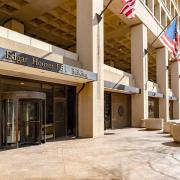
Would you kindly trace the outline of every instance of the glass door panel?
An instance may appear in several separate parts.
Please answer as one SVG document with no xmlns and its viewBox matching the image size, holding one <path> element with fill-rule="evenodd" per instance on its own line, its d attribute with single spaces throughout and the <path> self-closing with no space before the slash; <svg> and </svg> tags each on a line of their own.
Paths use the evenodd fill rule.
<svg viewBox="0 0 180 180">
<path fill-rule="evenodd" d="M 105 93 L 104 98 L 104 128 L 107 129 L 111 129 L 111 94 Z"/>
<path fill-rule="evenodd" d="M 150 96 L 148 101 L 149 107 L 149 118 L 159 118 L 159 99 L 157 98 L 151 98 Z"/>
<path fill-rule="evenodd" d="M 55 133 L 55 137 L 61 137 L 66 135 L 66 127 L 65 112 L 65 101 L 59 100 L 55 100 L 54 105 L 55 106 L 54 108 L 55 114 L 54 112 L 54 117 L 55 119 L 54 118 Z"/>
<path fill-rule="evenodd" d="M 169 101 L 169 116 L 170 120 L 173 120 L 173 101 Z"/>
<path fill-rule="evenodd" d="M 27 143 L 35 143 L 39 142 L 40 144 L 41 138 L 41 107 L 39 106 L 42 104 L 38 101 L 34 100 L 21 100 L 20 103 L 19 113 L 20 121 L 20 140 L 22 144 Z"/>
<path fill-rule="evenodd" d="M 6 99 L 8 100 L 4 100 L 0 101 L 0 146 L 6 146 L 14 144 L 16 144 L 16 111 L 15 104 L 16 101 L 12 99 Z"/>
<path fill-rule="evenodd" d="M 6 123 L 2 123 L 4 124 L 3 131 L 4 131 L 3 134 L 6 134 L 6 144 L 15 144 L 16 142 L 16 125 L 15 108 L 15 100 L 6 100 L 5 103 L 5 117 Z"/>
</svg>

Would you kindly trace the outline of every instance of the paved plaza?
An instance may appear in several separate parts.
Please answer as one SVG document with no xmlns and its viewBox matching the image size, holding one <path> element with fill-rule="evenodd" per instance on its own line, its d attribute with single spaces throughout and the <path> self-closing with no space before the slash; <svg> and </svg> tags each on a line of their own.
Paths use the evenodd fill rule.
<svg viewBox="0 0 180 180">
<path fill-rule="evenodd" d="M 95 139 L 91 139 L 61 140 L 40 145 L 4 151 L 0 152 L 0 179 L 4 180 L 8 179 L 12 180 L 17 179 L 49 179 L 51 180 L 56 179 L 60 180 L 73 179 L 81 180 L 82 179 L 103 179 L 146 180 L 159 180 L 180 179 L 180 145 L 173 143 L 172 139 L 168 134 L 164 134 L 160 131 L 146 131 L 142 129 L 123 129 L 119 130 L 110 130 L 106 132 L 104 137 Z"/>
</svg>

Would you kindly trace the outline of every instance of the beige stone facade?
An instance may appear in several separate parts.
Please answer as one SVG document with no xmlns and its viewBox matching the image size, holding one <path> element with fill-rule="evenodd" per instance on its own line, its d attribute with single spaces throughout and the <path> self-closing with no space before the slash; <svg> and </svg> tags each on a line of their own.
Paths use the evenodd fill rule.
<svg viewBox="0 0 180 180">
<path fill-rule="evenodd" d="M 180 83 L 179 79 L 180 73 L 179 62 L 169 63 L 169 54 L 166 48 L 158 40 L 152 45 L 153 41 L 177 13 L 178 15 L 178 31 L 179 27 L 180 1 L 167 0 L 137 1 L 136 8 L 136 17 L 130 21 L 125 16 L 118 14 L 123 5 L 120 0 L 112 2 L 103 15 L 99 23 L 96 15 L 101 13 L 107 4 L 109 0 L 48 0 L 45 3 L 39 0 L 31 2 L 23 0 L 5 2 L 4 0 L 0 5 L 0 12 L 2 15 L 0 19 L 0 74 L 1 82 L 0 93 L 12 92 L 14 89 L 27 92 L 26 88 L 19 86 L 27 83 L 33 82 L 41 84 L 41 88 L 36 90 L 34 86 L 28 88 L 28 93 L 35 91 L 46 93 L 46 101 L 49 102 L 49 96 L 53 96 L 52 103 L 44 109 L 46 113 L 45 122 L 41 123 L 41 127 L 46 132 L 49 126 L 52 128 L 52 135 L 55 139 L 56 125 L 62 128 L 66 132 L 62 135 L 67 135 L 72 131 L 74 136 L 87 137 L 99 137 L 104 135 L 104 129 L 108 128 L 137 127 L 141 127 L 141 120 L 147 118 L 156 114 L 154 118 L 162 118 L 166 121 L 173 119 L 180 119 L 180 104 L 179 100 L 180 92 Z M 20 140 L 22 127 L 18 127 L 17 112 L 15 112 L 15 116 L 16 136 L 16 145 Z M 1 124 L 1 142 L 7 141 L 3 128 L 3 123 L 7 123 L 6 117 Z M 56 86 L 60 90 L 59 86 L 65 89 L 64 96 L 56 96 Z M 3 94 L 0 102 L 2 103 L 2 114 L 5 113 L 6 106 L 3 103 L 10 98 L 5 99 Z M 51 94 L 46 87 L 46 92 L 42 90 L 47 84 L 53 88 Z M 65 117 L 62 124 L 60 116 L 64 113 Z M 16 102 L 15 109 L 21 108 Z M 13 83 L 18 85 L 18 88 L 13 87 Z M 149 54 L 144 52 L 149 48 Z M 4 79 L 10 79 L 8 84 Z M 11 132 L 13 127 L 8 127 Z"/>
</svg>

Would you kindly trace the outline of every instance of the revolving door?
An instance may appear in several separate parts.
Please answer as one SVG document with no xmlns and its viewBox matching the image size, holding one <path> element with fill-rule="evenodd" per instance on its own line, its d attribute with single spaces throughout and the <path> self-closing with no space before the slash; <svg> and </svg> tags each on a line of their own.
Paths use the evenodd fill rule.
<svg viewBox="0 0 180 180">
<path fill-rule="evenodd" d="M 27 144 L 38 144 L 46 140 L 45 135 L 45 104 L 46 96 L 44 93 L 36 92 L 8 92 L 6 93 L 1 93 L 0 96 L 0 146 L 2 147 L 13 146 L 19 146 Z"/>
</svg>

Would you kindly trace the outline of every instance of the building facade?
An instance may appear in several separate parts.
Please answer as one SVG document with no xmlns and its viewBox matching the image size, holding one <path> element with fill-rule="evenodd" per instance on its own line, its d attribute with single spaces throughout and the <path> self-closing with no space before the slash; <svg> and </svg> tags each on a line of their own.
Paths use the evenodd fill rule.
<svg viewBox="0 0 180 180">
<path fill-rule="evenodd" d="M 173 119 L 180 119 L 180 104 L 179 100 L 180 90 L 180 69 L 179 62 L 168 62 L 169 54 L 167 50 L 158 40 L 152 45 L 153 40 L 159 35 L 176 14 L 180 14 L 180 0 L 138 0 L 136 6 L 136 17 L 130 20 L 118 13 L 123 5 L 121 0 L 113 1 L 104 14 L 102 20 L 98 22 L 96 14 L 100 14 L 104 8 L 108 4 L 108 0 L 49 0 L 45 1 L 12 0 L 0 2 L 0 9 L 0 106 L 0 147 L 15 146 L 45 142 L 46 140 L 58 138 L 65 136 L 94 137 L 104 136 L 104 130 L 128 127 L 141 127 L 141 120 L 149 118 L 162 118 L 166 121 Z M 179 29 L 179 16 L 178 17 L 178 31 Z M 144 52 L 148 49 L 149 53 Z"/>
</svg>

